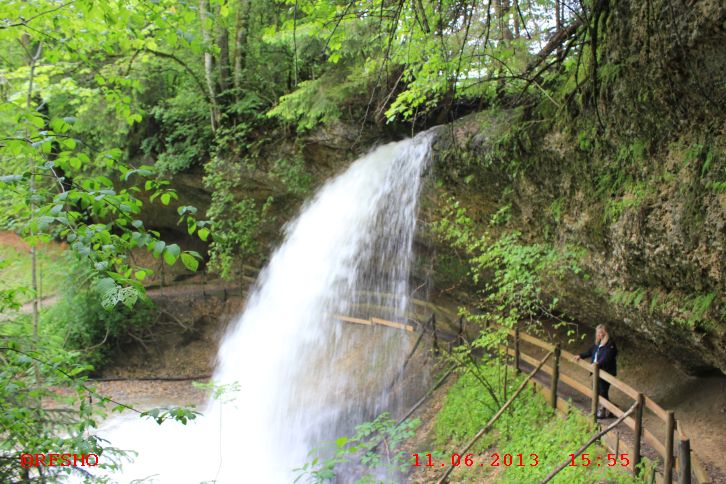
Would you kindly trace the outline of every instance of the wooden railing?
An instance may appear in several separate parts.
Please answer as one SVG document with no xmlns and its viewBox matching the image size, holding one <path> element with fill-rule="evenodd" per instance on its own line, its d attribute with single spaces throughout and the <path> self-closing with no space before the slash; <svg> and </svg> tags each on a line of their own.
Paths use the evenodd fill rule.
<svg viewBox="0 0 726 484">
<path fill-rule="evenodd" d="M 365 319 L 342 315 L 335 315 L 334 318 L 342 322 L 363 325 L 370 325 L 368 326 L 376 325 L 389 327 L 397 329 L 402 329 L 408 332 L 414 332 L 414 326 L 410 324 L 396 322 L 385 320 L 380 318 L 372 317 L 368 319 Z"/>
<path fill-rule="evenodd" d="M 631 400 L 630 406 L 637 404 L 637 410 L 622 421 L 633 433 L 633 445 L 629 468 L 635 473 L 643 455 L 641 443 L 646 442 L 663 460 L 663 474 L 655 473 L 648 482 L 652 482 L 658 476 L 658 481 L 667 484 L 673 483 L 673 470 L 679 483 L 691 483 L 693 476 L 698 484 L 706 484 L 710 482 L 702 463 L 690 446 L 690 441 L 682 425 L 675 419 L 674 412 L 663 408 L 646 395 L 593 364 L 575 358 L 574 354 L 560 348 L 560 344 L 553 344 L 518 330 L 508 330 L 508 344 L 503 348 L 507 355 L 514 357 L 512 364 L 518 372 L 522 362 L 536 368 L 540 359 L 521 350 L 524 343 L 553 353 L 552 364 L 543 366 L 538 371 L 549 375 L 549 387 L 532 379 L 533 384 L 541 386 L 553 408 L 565 411 L 570 407 L 561 395 L 559 382 L 561 382 L 580 394 L 591 400 L 591 412 L 593 419 L 597 419 L 598 406 L 604 407 L 619 419 L 626 411 L 612 401 L 598 395 L 598 379 L 604 380 Z M 337 319 L 350 323 L 387 326 L 412 332 L 420 327 L 424 331 L 430 328 L 433 335 L 434 351 L 439 352 L 439 337 L 445 334 L 436 328 L 436 313 L 442 315 L 452 326 L 458 324 L 458 335 L 447 334 L 449 352 L 463 335 L 463 321 L 445 309 L 427 302 L 411 299 L 414 305 L 425 311 L 430 310 L 435 311 L 426 323 L 417 323 L 415 326 L 383 320 L 378 318 L 362 319 L 336 315 Z M 653 414 L 664 431 L 663 441 L 654 434 L 653 423 L 647 424 L 644 415 L 646 410 Z M 586 373 L 591 385 L 585 385 L 566 370 L 569 366 L 563 365 L 563 361 Z M 604 441 L 615 453 L 629 447 L 617 437 L 615 442 Z M 417 315 L 417 319 L 424 320 L 423 316 Z"/>
<path fill-rule="evenodd" d="M 690 448 L 690 442 L 682 427 L 676 420 L 672 411 L 664 409 L 650 398 L 614 376 L 600 369 L 597 365 L 576 359 L 574 354 L 560 349 L 559 344 L 553 344 L 514 329 L 508 331 L 508 343 L 504 349 L 508 355 L 513 357 L 513 365 L 518 372 L 522 368 L 521 361 L 535 367 L 539 359 L 522 351 L 522 343 L 526 343 L 548 352 L 555 352 L 552 365 L 542 367 L 541 371 L 551 376 L 549 388 L 543 387 L 552 406 L 566 411 L 567 403 L 560 397 L 559 382 L 563 383 L 591 400 L 591 411 L 594 421 L 597 417 L 597 409 L 600 404 L 618 418 L 626 412 L 613 402 L 598 395 L 598 378 L 608 382 L 631 400 L 630 406 L 637 402 L 637 410 L 622 421 L 633 431 L 633 444 L 630 468 L 635 471 L 642 458 L 642 441 L 644 441 L 659 454 L 663 461 L 663 474 L 658 476 L 663 483 L 672 484 L 674 469 L 679 483 L 691 483 L 692 472 L 698 484 L 710 482 L 700 460 Z M 643 417 L 646 409 L 652 413 L 664 430 L 664 441 L 659 440 L 646 423 Z M 592 383 L 591 387 L 585 385 L 566 371 L 568 367 L 562 364 L 563 360 L 573 364 L 576 368 L 586 371 Z M 607 444 L 615 450 L 626 446 L 617 440 L 614 445 Z"/>
</svg>

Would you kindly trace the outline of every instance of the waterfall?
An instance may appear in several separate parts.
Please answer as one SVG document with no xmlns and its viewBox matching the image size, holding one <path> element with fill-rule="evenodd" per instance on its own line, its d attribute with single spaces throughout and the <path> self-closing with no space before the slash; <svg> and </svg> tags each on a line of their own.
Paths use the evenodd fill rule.
<svg viewBox="0 0 726 484">
<path fill-rule="evenodd" d="M 379 146 L 353 163 L 346 171 L 325 184 L 302 208 L 299 217 L 285 227 L 285 238 L 257 279 L 246 306 L 222 340 L 213 381 L 221 385 L 236 384 L 239 390 L 209 401 L 201 417 L 185 426 L 173 422 L 154 429 L 149 422 L 126 419 L 111 426 L 106 436 L 116 447 L 135 448 L 141 455 L 123 471 L 124 480 L 155 476 L 155 482 L 216 482 L 285 483 L 294 481 L 292 469 L 308 461 L 308 452 L 322 442 L 349 433 L 356 424 L 373 419 L 379 412 L 400 410 L 403 394 L 388 390 L 399 374 L 413 339 L 408 332 L 388 327 L 356 325 L 339 321 L 336 316 L 380 317 L 399 322 L 406 322 L 418 196 L 430 155 L 431 133 L 423 133 L 411 139 Z"/>
</svg>

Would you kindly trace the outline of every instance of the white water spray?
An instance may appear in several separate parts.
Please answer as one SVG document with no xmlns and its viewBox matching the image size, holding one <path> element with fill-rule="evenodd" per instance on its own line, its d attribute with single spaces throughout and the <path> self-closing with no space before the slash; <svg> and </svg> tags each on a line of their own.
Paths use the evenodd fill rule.
<svg viewBox="0 0 726 484">
<path fill-rule="evenodd" d="M 402 395 L 387 391 L 400 372 L 411 341 L 404 331 L 383 327 L 344 325 L 335 315 L 376 316 L 403 322 L 407 313 L 413 238 L 416 226 L 417 202 L 424 170 L 428 166 L 431 135 L 425 132 L 415 138 L 382 146 L 353 163 L 348 170 L 323 186 L 305 206 L 297 219 L 285 228 L 286 238 L 261 273 L 244 310 L 223 339 L 213 380 L 218 384 L 239 384 L 239 392 L 209 402 L 203 416 L 185 427 L 172 422 L 155 429 L 153 423 L 125 418 L 114 423 L 106 436 L 115 447 L 139 450 L 139 458 L 124 470 L 123 481 L 154 476 L 154 482 L 186 483 L 215 480 L 219 482 L 286 483 L 294 481 L 292 469 L 308 461 L 308 452 L 322 442 L 350 432 L 355 424 L 374 418 L 381 411 L 398 409 Z"/>
</svg>

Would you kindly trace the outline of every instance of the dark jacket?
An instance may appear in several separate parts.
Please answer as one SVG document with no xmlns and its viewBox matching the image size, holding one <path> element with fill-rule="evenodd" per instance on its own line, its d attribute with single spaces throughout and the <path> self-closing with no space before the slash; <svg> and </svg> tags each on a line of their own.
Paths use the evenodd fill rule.
<svg viewBox="0 0 726 484">
<path fill-rule="evenodd" d="M 607 343 L 603 347 L 599 348 L 599 345 L 595 344 L 589 349 L 579 355 L 581 358 L 586 359 L 590 362 L 593 362 L 593 355 L 597 354 L 596 361 L 600 369 L 605 371 L 613 375 L 617 375 L 617 367 L 616 362 L 617 352 L 617 348 L 613 340 L 609 339 Z"/>
</svg>

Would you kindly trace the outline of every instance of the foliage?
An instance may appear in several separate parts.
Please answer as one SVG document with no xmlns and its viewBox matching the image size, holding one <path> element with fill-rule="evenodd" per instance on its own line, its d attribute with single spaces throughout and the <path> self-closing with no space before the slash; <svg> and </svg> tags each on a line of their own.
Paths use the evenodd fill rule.
<svg viewBox="0 0 726 484">
<path fill-rule="evenodd" d="M 185 43 L 192 50 L 195 44 L 173 26 L 186 12 L 175 11 L 175 2 L 143 3 L 78 1 L 62 3 L 41 0 L 29 2 L 13 0 L 0 4 L 0 43 L 4 46 L 0 80 L 0 194 L 1 206 L 0 227 L 20 233 L 31 248 L 29 273 L 25 283 L 20 277 L 2 290 L 2 326 L 0 330 L 0 481 L 57 481 L 58 474 L 79 473 L 75 467 L 37 468 L 26 471 L 16 463 L 19 452 L 57 452 L 62 449 L 103 455 L 102 466 L 115 466 L 118 453 L 92 433 L 97 421 L 104 416 L 101 406 L 109 402 L 86 383 L 85 376 L 92 369 L 80 352 L 68 348 L 103 342 L 97 330 L 119 331 L 145 311 L 129 311 L 145 294 L 142 282 L 153 271 L 136 265 L 130 254 L 133 249 L 146 250 L 171 265 L 184 258 L 198 259 L 199 255 L 163 241 L 158 232 L 148 229 L 142 220 L 143 199 L 166 206 L 178 197 L 167 181 L 159 179 L 152 166 L 130 161 L 124 149 L 125 139 L 144 117 L 137 99 L 143 84 L 128 73 L 135 60 L 157 50 L 157 38 L 167 46 Z M 78 291 L 42 324 L 35 304 L 31 316 L 18 312 L 18 296 L 40 297 L 38 253 L 51 240 L 63 241 L 87 278 L 81 285 L 96 292 Z M 169 416 L 185 422 L 191 417 L 187 411 L 172 411 Z M 119 315 L 102 311 L 116 309 L 120 302 L 125 309 Z M 82 324 L 68 319 L 69 314 L 78 316 Z"/>
<path fill-rule="evenodd" d="M 43 314 L 41 320 L 43 330 L 56 335 L 62 335 L 64 347 L 81 355 L 84 362 L 93 366 L 94 370 L 99 370 L 118 345 L 131 340 L 131 335 L 148 328 L 153 319 L 153 304 L 146 298 L 137 300 L 130 308 L 123 304 L 111 311 L 103 307 L 102 302 L 103 292 L 99 287 L 88 283 L 93 274 L 87 269 L 77 268 L 68 273 L 66 284 L 60 299 Z"/>
<path fill-rule="evenodd" d="M 219 401 L 224 404 L 235 401 L 241 389 L 239 382 L 223 384 L 210 380 L 208 383 L 192 382 L 193 387 L 204 391 L 210 395 L 214 399 Z"/>
<path fill-rule="evenodd" d="M 208 215 L 213 221 L 215 237 L 210 247 L 210 268 L 219 271 L 222 277 L 228 277 L 233 267 L 234 258 L 241 256 L 247 258 L 259 255 L 260 246 L 256 237 L 263 219 L 267 213 L 273 201 L 271 196 L 259 210 L 253 198 L 244 198 L 239 201 L 235 200 L 231 192 L 219 192 L 215 198 L 215 202 L 208 211 Z"/>
<path fill-rule="evenodd" d="M 295 482 L 309 482 L 316 483 L 333 482 L 342 468 L 353 469 L 348 466 L 360 466 L 361 470 L 355 482 L 360 483 L 368 483 L 379 482 L 381 475 L 385 475 L 387 480 L 396 480 L 410 468 L 409 455 L 400 449 L 402 443 L 413 436 L 415 428 L 421 423 L 418 419 L 413 419 L 397 424 L 388 413 L 383 413 L 374 420 L 357 425 L 353 437 L 341 437 L 310 452 L 311 461 L 294 471 L 298 474 Z"/>
<path fill-rule="evenodd" d="M 53 453 L 72 448 L 75 453 L 96 453 L 99 457 L 99 467 L 112 469 L 117 467 L 123 452 L 106 445 L 92 433 L 96 418 L 102 414 L 101 399 L 92 400 L 95 394 L 87 388 L 81 375 L 88 368 L 74 361 L 75 353 L 60 350 L 52 345 L 36 346 L 35 351 L 26 343 L 4 334 L 0 336 L 0 379 L 3 383 L 0 387 L 0 442 L 0 479 L 4 482 L 19 482 L 31 479 L 43 482 L 52 482 L 64 475 L 74 474 L 78 477 L 84 477 L 82 470 L 74 467 L 50 467 L 25 470 L 18 464 L 18 456 L 21 452 L 42 453 Z M 52 388 L 62 388 L 67 390 L 62 394 Z M 38 384 L 38 379 L 42 379 L 43 385 Z"/>
<path fill-rule="evenodd" d="M 178 173 L 185 170 L 194 165 L 201 166 L 208 158 L 213 139 L 211 127 L 208 122 L 209 108 L 205 100 L 196 93 L 183 90 L 174 97 L 162 100 L 157 104 L 151 107 L 149 114 L 151 118 L 147 123 L 153 123 L 158 126 L 158 130 L 142 141 L 141 148 L 146 156 L 155 157 L 155 165 L 161 173 L 165 175 Z"/>
<path fill-rule="evenodd" d="M 500 230 L 496 233 L 493 229 L 502 224 L 503 214 L 507 214 L 510 208 L 507 204 L 492 216 L 490 227 L 479 234 L 475 224 L 457 200 L 450 198 L 442 210 L 441 216 L 433 225 L 433 231 L 446 243 L 464 253 L 468 261 L 470 278 L 481 288 L 481 304 L 490 311 L 481 315 L 473 314 L 463 309 L 467 319 L 487 324 L 492 322 L 502 327 L 511 328 L 523 322 L 538 330 L 538 318 L 545 316 L 557 319 L 564 324 L 553 312 L 557 305 L 557 299 L 546 303 L 542 294 L 544 276 L 560 278 L 570 274 L 576 275 L 583 272 L 577 263 L 580 256 L 579 252 L 568 247 L 558 250 L 547 244 L 539 243 L 525 243 L 519 231 Z M 483 332 L 481 337 L 473 345 L 496 345 L 497 333 Z"/>
<path fill-rule="evenodd" d="M 597 429 L 590 419 L 576 411 L 558 417 L 541 394 L 528 395 L 532 391 L 526 388 L 520 396 L 495 424 L 493 430 L 477 443 L 472 452 L 481 452 L 492 447 L 501 456 L 523 454 L 527 458 L 531 452 L 538 456 L 538 465 L 521 467 L 515 466 L 505 467 L 504 472 L 497 477 L 497 482 L 518 483 L 535 482 L 541 480 L 556 466 L 567 459 L 570 452 L 574 453 Z M 458 449 L 475 435 L 500 408 L 481 384 L 483 379 L 495 387 L 498 395 L 503 398 L 506 392 L 510 395 L 520 384 L 522 376 L 513 377 L 511 367 L 509 377 L 505 380 L 502 367 L 491 362 L 468 369 L 449 390 L 434 423 L 434 433 L 438 448 Z M 615 467 L 593 466 L 587 467 L 568 467 L 558 475 L 554 482 L 580 483 L 601 482 L 638 482 L 631 475 Z M 608 451 L 600 445 L 595 445 L 586 450 L 593 459 L 599 454 L 605 461 Z M 463 476 L 467 469 L 463 467 L 456 472 Z M 482 469 L 474 469 L 475 475 L 480 475 Z"/>
<path fill-rule="evenodd" d="M 297 119 L 301 126 L 308 128 L 315 122 L 326 121 L 341 114 L 340 105 L 349 97 L 341 97 L 341 93 L 358 83 L 364 83 L 372 93 L 370 101 L 377 95 L 380 100 L 375 107 L 377 116 L 382 114 L 390 123 L 399 119 L 410 119 L 434 110 L 455 99 L 490 98 L 498 92 L 530 88 L 518 77 L 527 67 L 532 51 L 547 33 L 541 26 L 551 19 L 554 3 L 539 0 L 535 8 L 521 9 L 510 3 L 469 3 L 453 0 L 436 2 L 422 1 L 391 3 L 361 0 L 344 3 L 301 1 L 294 3 L 294 17 L 285 19 L 280 29 L 270 30 L 267 38 L 291 47 L 296 60 L 313 50 L 327 62 L 317 67 L 322 73 L 296 85 L 297 91 L 281 100 L 281 104 L 270 113 L 288 120 Z M 325 77 L 338 77 L 338 91 L 333 94 L 317 89 Z M 304 105 L 316 113 L 308 117 Z"/>
<path fill-rule="evenodd" d="M 40 246 L 37 251 L 37 259 L 39 278 L 39 291 L 43 298 L 57 294 L 62 287 L 66 279 L 68 265 L 72 259 L 62 248 L 51 244 Z M 8 290 L 28 286 L 30 282 L 31 264 L 30 247 L 17 247 L 0 243 L 0 285 L 0 290 L 4 289 Z M 32 294 L 28 293 L 19 298 L 22 303 L 32 300 Z"/>
<path fill-rule="evenodd" d="M 331 75 L 326 75 L 319 78 L 301 82 L 296 90 L 280 98 L 280 103 L 267 114 L 271 117 L 277 117 L 289 123 L 294 123 L 299 131 L 309 130 L 321 124 L 329 124 L 339 119 L 342 113 L 342 106 L 352 98 L 362 87 L 360 78 L 352 75 L 347 79 L 339 79 Z"/>
<path fill-rule="evenodd" d="M 504 396 L 503 371 L 508 371 L 491 361 L 485 365 L 466 365 L 454 386 L 447 392 L 442 409 L 437 414 L 434 426 L 434 440 L 436 447 L 440 449 L 450 447 L 451 442 L 462 443 L 471 439 L 496 412 L 498 408 L 503 402 L 502 397 Z M 492 435 L 485 435 L 476 445 L 472 451 L 480 451 L 488 448 L 492 441 Z M 513 378 L 511 369 L 509 369 L 509 378 Z M 506 387 L 510 390 L 511 384 Z"/>
</svg>

